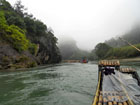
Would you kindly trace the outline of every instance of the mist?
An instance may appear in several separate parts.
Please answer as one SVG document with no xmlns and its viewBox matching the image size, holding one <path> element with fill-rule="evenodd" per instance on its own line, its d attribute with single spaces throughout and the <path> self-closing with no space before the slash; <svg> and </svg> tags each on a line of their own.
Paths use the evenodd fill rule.
<svg viewBox="0 0 140 105">
<path fill-rule="evenodd" d="M 76 43 L 78 43 L 71 37 L 62 36 L 60 37 L 59 38 L 58 46 L 63 60 L 75 59 L 80 60 L 84 57 L 88 58 L 89 52 L 85 50 L 83 50 L 79 48 L 78 47 Z"/>
<path fill-rule="evenodd" d="M 61 36 L 61 40 L 65 40 L 65 38 L 63 39 L 63 36 L 69 37 L 73 38 L 76 42 L 78 48 L 86 50 L 91 50 L 100 42 L 104 42 L 104 41 L 116 36 L 124 34 L 131 30 L 139 21 L 140 19 L 140 11 L 139 13 L 140 7 L 140 1 L 138 0 L 58 0 L 39 0 L 41 1 L 35 0 L 21 0 L 23 5 L 28 8 L 27 12 L 31 13 L 37 18 L 44 22 L 47 26 L 52 28 L 56 37 L 60 38 Z M 14 4 L 16 0 L 7 0 L 12 4 Z"/>
</svg>

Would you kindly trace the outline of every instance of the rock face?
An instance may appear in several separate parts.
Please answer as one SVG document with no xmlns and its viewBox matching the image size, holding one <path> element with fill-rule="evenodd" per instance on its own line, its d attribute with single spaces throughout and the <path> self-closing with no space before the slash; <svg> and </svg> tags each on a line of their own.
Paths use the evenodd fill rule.
<svg viewBox="0 0 140 105">
<path fill-rule="evenodd" d="M 5 43 L 1 44 L 0 45 L 0 69 L 14 69 L 23 68 L 27 68 L 37 66 L 37 59 L 31 54 L 27 51 L 20 53 L 18 52 L 14 49 L 8 44 L 3 44 Z"/>
<path fill-rule="evenodd" d="M 54 40 L 52 40 L 47 37 L 38 37 L 38 41 L 36 43 L 36 40 L 31 40 L 32 42 L 37 44 L 37 53 L 35 54 L 31 54 L 28 50 L 20 52 L 13 48 L 13 46 L 11 46 L 11 44 L 6 41 L 0 40 L 0 69 L 11 69 L 26 68 L 33 67 L 39 65 L 44 64 L 59 63 L 61 60 L 61 56 L 58 48 L 55 44 L 55 43 L 51 42 Z"/>
<path fill-rule="evenodd" d="M 46 36 L 35 36 L 33 40 L 32 38 L 27 36 L 29 40 L 30 38 L 31 42 L 38 44 L 38 51 L 36 55 L 36 59 L 37 58 L 39 62 L 37 63 L 42 64 L 46 64 L 55 63 L 59 63 L 61 60 L 61 55 L 59 49 L 53 41 L 55 41 L 50 38 L 49 37 L 47 34 Z M 36 41 L 36 37 L 39 39 L 37 40 Z M 48 34 L 53 34 L 51 33 L 50 33 Z"/>
<path fill-rule="evenodd" d="M 35 66 L 43 64 L 58 63 L 60 62 L 61 58 L 58 48 L 50 47 L 50 49 L 45 49 L 45 47 L 41 47 L 38 52 L 37 55 L 33 55 L 28 51 L 24 51 L 21 53 L 20 53 L 14 49 L 11 45 L 5 43 L 1 43 L 0 46 L 0 70 L 7 69 L 11 69 L 26 68 L 35 67 Z M 52 50 L 52 54 L 51 52 Z"/>
</svg>

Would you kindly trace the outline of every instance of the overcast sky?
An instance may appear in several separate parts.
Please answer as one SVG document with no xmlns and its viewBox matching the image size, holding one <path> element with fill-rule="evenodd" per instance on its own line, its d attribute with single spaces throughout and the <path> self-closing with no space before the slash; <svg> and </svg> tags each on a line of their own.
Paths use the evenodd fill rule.
<svg viewBox="0 0 140 105">
<path fill-rule="evenodd" d="M 23 5 L 28 8 L 28 12 L 33 14 L 36 18 L 44 22 L 47 26 L 52 28 L 54 31 L 55 36 L 59 38 L 61 36 L 70 36 L 74 39 L 76 40 L 78 47 L 83 49 L 90 50 L 94 48 L 97 43 L 102 42 L 115 36 L 124 34 L 125 33 L 133 27 L 140 19 L 140 0 L 21 0 Z M 8 0 L 12 5 L 14 4 L 16 0 Z"/>
</svg>

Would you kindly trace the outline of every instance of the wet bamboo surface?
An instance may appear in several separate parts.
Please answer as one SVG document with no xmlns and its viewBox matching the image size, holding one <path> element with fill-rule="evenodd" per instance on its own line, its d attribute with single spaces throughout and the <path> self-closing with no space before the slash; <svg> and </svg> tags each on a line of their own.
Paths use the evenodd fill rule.
<svg viewBox="0 0 140 105">
<path fill-rule="evenodd" d="M 120 68 L 118 71 L 125 73 L 134 72 L 136 72 L 136 70 L 132 68 Z"/>
<path fill-rule="evenodd" d="M 98 101 L 96 105 L 130 105 L 128 102 L 128 101 L 121 102 L 122 98 L 122 96 L 119 96 L 117 92 L 110 92 L 112 91 L 104 92 L 104 93 L 101 91 L 99 92 Z M 119 100 L 117 101 L 111 101 L 113 100 Z M 103 97 L 104 96 L 106 97 Z"/>
<path fill-rule="evenodd" d="M 111 91 L 100 91 L 100 88 L 97 88 L 98 91 L 95 92 L 97 92 L 96 95 L 96 101 L 95 99 L 93 105 L 132 105 L 134 104 L 130 102 L 132 102 L 125 92 L 121 91 L 123 92 Z M 101 67 L 114 67 L 114 69 L 120 72 L 125 73 L 132 74 L 136 72 L 136 70 L 132 68 L 120 68 L 120 64 L 119 60 L 100 60 L 98 66 Z M 99 74 L 99 80 L 100 82 L 100 78 L 101 78 Z M 103 69 L 98 69 L 101 70 Z"/>
<path fill-rule="evenodd" d="M 119 60 L 103 60 L 99 61 L 99 66 L 120 66 L 120 64 Z"/>
</svg>

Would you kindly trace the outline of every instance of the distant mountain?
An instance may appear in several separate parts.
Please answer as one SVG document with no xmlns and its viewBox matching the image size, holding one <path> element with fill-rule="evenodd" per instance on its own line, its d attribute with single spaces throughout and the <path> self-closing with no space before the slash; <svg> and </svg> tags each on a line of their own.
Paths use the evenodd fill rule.
<svg viewBox="0 0 140 105">
<path fill-rule="evenodd" d="M 76 42 L 74 39 L 70 38 L 66 37 L 68 38 L 64 37 L 63 39 L 63 36 L 60 40 L 58 47 L 59 47 L 62 57 L 62 59 L 66 60 L 71 59 L 75 59 L 73 60 L 78 59 L 79 60 L 83 58 L 84 57 L 88 57 L 88 54 L 90 54 L 86 51 L 82 50 L 77 47 Z"/>
</svg>

